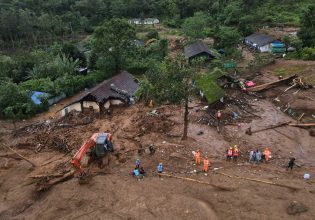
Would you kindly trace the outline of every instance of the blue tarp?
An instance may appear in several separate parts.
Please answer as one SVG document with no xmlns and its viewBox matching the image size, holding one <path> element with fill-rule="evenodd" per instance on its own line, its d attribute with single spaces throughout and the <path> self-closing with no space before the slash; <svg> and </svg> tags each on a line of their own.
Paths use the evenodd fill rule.
<svg viewBox="0 0 315 220">
<path fill-rule="evenodd" d="M 285 46 L 285 44 L 279 41 L 273 41 L 271 44 L 272 47 L 275 48 L 284 48 Z"/>
<path fill-rule="evenodd" d="M 41 98 L 48 98 L 49 96 L 49 94 L 47 93 L 35 91 L 32 91 L 31 96 L 32 102 L 37 105 L 39 105 L 43 102 L 41 102 Z"/>
</svg>

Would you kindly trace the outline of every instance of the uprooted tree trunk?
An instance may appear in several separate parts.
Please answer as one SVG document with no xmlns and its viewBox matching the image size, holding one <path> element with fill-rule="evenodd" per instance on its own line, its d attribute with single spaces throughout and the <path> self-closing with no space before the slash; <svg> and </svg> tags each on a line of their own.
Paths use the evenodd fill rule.
<svg viewBox="0 0 315 220">
<path fill-rule="evenodd" d="M 37 165 L 33 162 L 28 159 L 17 152 L 11 148 L 7 146 L 6 146 L 3 144 L 1 144 L 2 147 L 10 151 L 22 159 L 26 161 L 32 165 L 32 167 L 36 167 Z"/>
<path fill-rule="evenodd" d="M 186 140 L 187 139 L 188 129 L 189 120 L 188 117 L 189 112 L 188 103 L 189 102 L 188 98 L 189 97 L 185 98 L 185 102 L 184 117 L 184 130 L 182 138 L 182 140 Z"/>
</svg>

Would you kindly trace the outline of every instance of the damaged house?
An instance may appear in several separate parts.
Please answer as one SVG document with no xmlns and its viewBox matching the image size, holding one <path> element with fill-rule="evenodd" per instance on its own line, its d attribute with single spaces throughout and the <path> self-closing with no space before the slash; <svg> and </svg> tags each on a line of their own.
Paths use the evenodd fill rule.
<svg viewBox="0 0 315 220">
<path fill-rule="evenodd" d="M 210 50 L 206 44 L 201 41 L 198 41 L 185 47 L 184 50 L 185 57 L 190 61 L 196 58 L 205 58 L 206 61 L 210 61 L 217 57 L 217 56 L 214 52 Z"/>
<path fill-rule="evenodd" d="M 73 102 L 66 106 L 60 110 L 61 117 L 72 111 L 83 111 L 87 109 L 97 112 L 104 113 L 110 109 L 115 106 L 122 106 L 132 104 L 134 101 L 133 97 L 138 87 L 138 85 L 131 74 L 125 71 L 109 79 L 104 81 L 95 87 L 91 89 L 85 94 Z"/>
</svg>

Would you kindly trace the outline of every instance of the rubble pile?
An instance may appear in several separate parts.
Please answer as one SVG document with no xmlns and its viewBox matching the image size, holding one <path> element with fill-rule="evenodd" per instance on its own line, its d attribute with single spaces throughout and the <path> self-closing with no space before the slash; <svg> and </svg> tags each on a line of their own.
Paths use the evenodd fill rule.
<svg viewBox="0 0 315 220">
<path fill-rule="evenodd" d="M 166 115 L 162 114 L 157 115 L 153 115 L 147 114 L 149 115 L 142 115 L 135 117 L 132 121 L 135 123 L 134 126 L 139 129 L 139 132 L 145 132 L 143 133 L 150 132 L 155 132 L 160 133 L 169 132 L 175 124 L 175 122 L 171 121 Z"/>
<path fill-rule="evenodd" d="M 68 142 L 69 139 L 63 137 L 59 135 L 53 134 L 48 135 L 44 133 L 40 133 L 35 135 L 35 139 L 38 144 L 35 150 L 35 152 L 40 152 L 44 147 L 51 149 L 61 152 L 65 153 L 69 153 L 71 150 L 70 145 Z"/>
</svg>

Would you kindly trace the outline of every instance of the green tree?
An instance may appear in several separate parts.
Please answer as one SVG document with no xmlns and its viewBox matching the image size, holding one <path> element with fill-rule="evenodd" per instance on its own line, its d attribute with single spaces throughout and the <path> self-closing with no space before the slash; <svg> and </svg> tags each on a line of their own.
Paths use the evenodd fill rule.
<svg viewBox="0 0 315 220">
<path fill-rule="evenodd" d="M 301 18 L 301 27 L 299 32 L 298 33 L 299 38 L 302 40 L 304 48 L 305 47 L 314 47 L 315 45 L 315 5 L 310 5 L 304 12 Z"/>
<path fill-rule="evenodd" d="M 80 65 L 83 67 L 85 67 L 87 64 L 86 58 L 84 54 L 74 45 L 70 43 L 65 43 L 62 47 L 62 54 L 63 52 L 66 56 L 66 57 L 74 59 L 72 60 L 77 60 L 77 58 L 80 62 Z"/>
<path fill-rule="evenodd" d="M 214 37 L 215 41 L 214 44 L 217 49 L 221 49 L 222 47 L 225 51 L 225 55 L 228 57 L 237 58 L 239 58 L 240 54 L 237 50 L 237 47 L 241 40 L 241 36 L 237 29 L 232 27 L 222 26 L 218 28 L 217 27 L 217 31 L 215 31 Z"/>
<path fill-rule="evenodd" d="M 115 70 L 117 72 L 124 68 L 125 62 L 131 52 L 132 53 L 135 48 L 134 39 L 136 39 L 136 35 L 135 28 L 126 21 L 121 19 L 113 19 L 106 22 L 101 26 L 96 29 L 94 35 L 93 49 L 96 54 L 100 57 L 108 57 L 112 58 L 114 62 Z"/>
<path fill-rule="evenodd" d="M 206 14 L 202 12 L 196 12 L 193 17 L 186 18 L 182 26 L 182 31 L 183 29 L 184 34 L 194 39 L 198 38 L 202 38 L 206 37 L 207 33 L 208 20 L 209 20 Z"/>
<path fill-rule="evenodd" d="M 0 116 L 3 117 L 7 118 L 12 120 L 14 127 L 14 132 L 15 130 L 15 124 L 16 120 L 26 118 L 33 114 L 35 112 L 35 108 L 30 99 L 26 94 L 25 92 L 19 90 L 18 86 L 14 83 L 9 81 L 5 81 L 0 83 Z"/>
<path fill-rule="evenodd" d="M 187 61 L 183 56 L 178 56 L 174 59 L 168 58 L 163 61 L 160 65 L 157 65 L 148 71 L 146 75 L 146 79 L 149 85 L 145 85 L 145 80 L 143 83 L 141 88 L 143 89 L 145 95 L 148 96 L 147 90 L 150 90 L 151 96 L 155 98 L 159 102 L 169 102 L 177 104 L 184 103 L 184 122 L 183 139 L 187 138 L 189 120 L 188 116 L 189 112 L 188 109 L 188 105 L 190 98 L 196 93 L 196 89 L 193 83 L 196 75 L 196 69 L 190 65 Z"/>
</svg>

